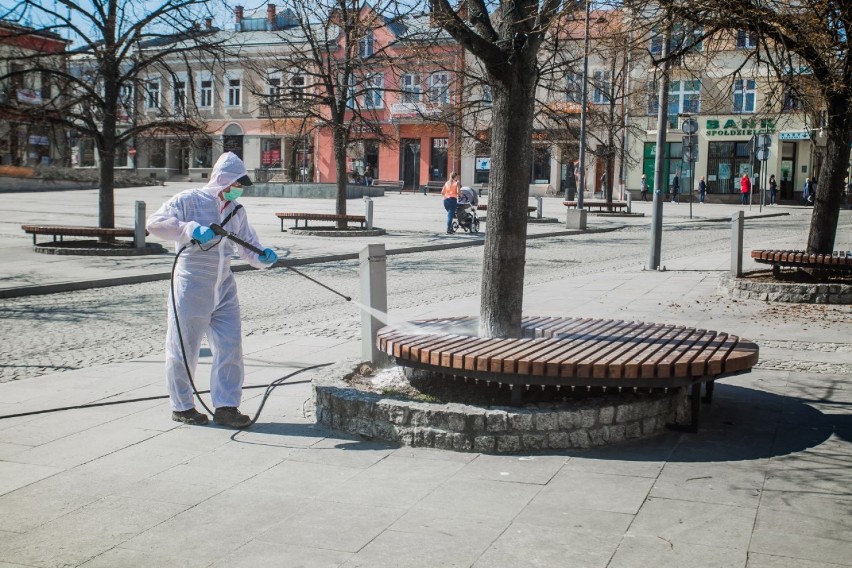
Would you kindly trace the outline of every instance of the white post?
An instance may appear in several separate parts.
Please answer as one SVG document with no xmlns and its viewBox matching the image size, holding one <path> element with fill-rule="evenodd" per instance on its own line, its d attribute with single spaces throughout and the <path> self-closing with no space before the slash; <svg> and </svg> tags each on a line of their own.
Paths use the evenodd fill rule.
<svg viewBox="0 0 852 568">
<path fill-rule="evenodd" d="M 134 239 L 134 248 L 144 249 L 146 246 L 146 231 L 145 227 L 146 223 L 146 203 L 143 201 L 135 201 L 135 216 Z"/>
<path fill-rule="evenodd" d="M 373 229 L 373 202 L 370 196 L 364 196 L 365 207 L 366 227 L 368 229 Z"/>
<path fill-rule="evenodd" d="M 737 211 L 732 216 L 731 252 L 731 276 L 739 278 L 742 274 L 742 253 L 744 229 L 744 211 Z"/>
<path fill-rule="evenodd" d="M 632 197 L 630 193 L 629 192 L 625 192 L 626 201 L 627 205 L 627 213 L 631 213 L 632 211 Z"/>
<path fill-rule="evenodd" d="M 376 337 L 378 330 L 385 324 L 373 314 L 387 314 L 386 254 L 384 244 L 369 244 L 359 252 L 359 270 L 361 285 L 360 297 L 361 303 L 369 309 L 362 308 L 361 320 L 362 324 L 362 360 L 374 363 L 379 363 L 386 360 L 385 354 L 379 350 L 376 344 Z"/>
<path fill-rule="evenodd" d="M 543 200 L 541 196 L 536 196 L 537 206 L 536 218 L 538 219 L 542 219 L 543 217 Z"/>
<path fill-rule="evenodd" d="M 566 214 L 566 228 L 573 229 L 586 230 L 587 209 L 577 209 L 568 207 Z"/>
</svg>

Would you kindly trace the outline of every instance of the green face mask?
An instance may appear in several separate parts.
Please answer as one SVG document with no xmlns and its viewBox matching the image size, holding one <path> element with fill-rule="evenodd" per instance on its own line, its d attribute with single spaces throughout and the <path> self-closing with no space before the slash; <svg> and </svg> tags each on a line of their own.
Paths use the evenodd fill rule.
<svg viewBox="0 0 852 568">
<path fill-rule="evenodd" d="M 241 187 L 231 187 L 230 190 L 223 193 L 223 196 L 226 200 L 231 201 L 238 199 L 243 193 L 244 189 Z"/>
</svg>

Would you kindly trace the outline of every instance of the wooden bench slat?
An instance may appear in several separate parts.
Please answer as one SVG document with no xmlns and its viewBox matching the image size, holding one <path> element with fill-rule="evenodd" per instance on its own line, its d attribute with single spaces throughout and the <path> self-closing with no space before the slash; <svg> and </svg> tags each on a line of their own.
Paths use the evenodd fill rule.
<svg viewBox="0 0 852 568">
<path fill-rule="evenodd" d="M 642 373 L 642 365 L 652 357 L 658 350 L 662 348 L 677 336 L 680 328 L 669 325 L 665 325 L 658 335 L 657 333 L 652 341 L 641 350 L 636 352 L 633 357 L 624 364 L 624 378 L 639 378 L 644 376 Z"/>
<path fill-rule="evenodd" d="M 559 364 L 559 376 L 574 376 L 588 378 L 588 369 L 584 368 L 582 374 L 580 366 L 584 364 L 588 357 L 601 349 L 601 336 L 608 336 L 620 334 L 629 322 L 617 321 L 612 321 L 612 325 L 609 325 L 601 329 L 596 333 L 589 336 L 582 341 L 576 344 L 576 348 L 560 357 Z"/>
<path fill-rule="evenodd" d="M 610 357 L 619 352 L 627 345 L 633 337 L 640 333 L 645 326 L 638 322 L 629 322 L 629 324 L 618 329 L 616 333 L 607 338 L 607 342 L 594 352 L 590 354 L 582 361 L 577 364 L 577 375 L 579 376 L 595 378 L 606 377 L 608 367 L 607 362 Z"/>
<path fill-rule="evenodd" d="M 758 346 L 752 342 L 738 340 L 737 344 L 727 355 L 724 362 L 724 373 L 733 373 L 754 367 L 758 360 Z"/>
<path fill-rule="evenodd" d="M 713 359 L 719 349 L 724 345 L 729 335 L 725 333 L 717 333 L 715 337 L 711 340 L 704 350 L 695 357 L 691 363 L 689 375 L 694 377 L 711 376 L 718 373 L 711 372 L 710 363 Z"/>
<path fill-rule="evenodd" d="M 647 350 L 649 346 L 660 340 L 670 330 L 670 326 L 662 324 L 655 324 L 655 325 L 647 327 L 646 331 L 639 336 L 635 338 L 635 344 L 612 360 L 609 364 L 607 372 L 609 377 L 614 378 L 627 378 L 627 372 L 626 371 L 628 363 L 635 361 Z"/>
<path fill-rule="evenodd" d="M 669 375 L 666 368 L 665 374 L 661 376 L 660 371 L 661 363 L 665 360 L 668 355 L 691 336 L 693 330 L 682 326 L 676 326 L 677 333 L 673 336 L 668 341 L 653 352 L 651 356 L 644 361 L 640 367 L 641 378 L 649 378 L 658 377 L 667 378 Z"/>
<path fill-rule="evenodd" d="M 656 376 L 660 378 L 667 378 L 673 376 L 675 362 L 678 360 L 704 336 L 706 330 L 691 330 L 691 333 L 669 351 L 666 355 L 656 362 Z"/>
<path fill-rule="evenodd" d="M 698 356 L 711 346 L 716 333 L 712 331 L 704 331 L 703 333 L 693 345 L 682 353 L 680 357 L 675 362 L 673 372 L 674 376 L 689 376 L 692 363 Z"/>
<path fill-rule="evenodd" d="M 597 360 L 592 370 L 592 376 L 596 378 L 617 377 L 621 375 L 622 362 L 638 349 L 642 349 L 642 344 L 649 335 L 653 334 L 656 328 L 639 323 L 630 333 L 618 339 L 617 346 L 604 356 Z"/>
</svg>

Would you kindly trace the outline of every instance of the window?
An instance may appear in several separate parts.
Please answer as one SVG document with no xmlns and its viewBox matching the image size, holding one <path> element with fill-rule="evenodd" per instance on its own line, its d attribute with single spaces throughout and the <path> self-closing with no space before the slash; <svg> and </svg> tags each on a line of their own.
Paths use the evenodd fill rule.
<svg viewBox="0 0 852 568">
<path fill-rule="evenodd" d="M 680 23 L 675 23 L 672 28 L 671 38 L 669 43 L 668 50 L 669 54 L 682 51 L 689 52 L 696 52 L 702 50 L 702 46 L 703 26 L 697 26 L 693 28 L 687 27 Z M 652 55 L 657 56 L 662 55 L 663 39 L 663 34 L 656 29 L 651 37 L 649 49 Z"/>
<path fill-rule="evenodd" d="M 374 54 L 374 35 L 372 31 L 369 31 L 364 37 L 359 40 L 359 56 L 362 58 L 366 58 Z"/>
<path fill-rule="evenodd" d="M 757 35 L 755 32 L 743 30 L 737 30 L 736 47 L 738 48 L 749 49 L 757 47 Z"/>
<path fill-rule="evenodd" d="M 403 75 L 401 78 L 401 87 L 402 93 L 401 98 L 401 102 L 406 103 L 415 103 L 420 102 L 422 94 L 422 90 L 419 76 L 416 74 L 409 73 Z"/>
<path fill-rule="evenodd" d="M 302 74 L 292 74 L 290 81 L 290 90 L 292 99 L 296 101 L 304 101 L 306 93 L 306 77 Z"/>
<path fill-rule="evenodd" d="M 159 81 L 156 80 L 152 81 L 148 81 L 146 85 L 147 95 L 146 108 L 150 110 L 159 109 L 160 105 L 160 85 Z"/>
<path fill-rule="evenodd" d="M 348 79 L 347 96 L 347 107 L 353 109 L 357 108 L 357 103 L 355 95 L 355 77 L 351 74 Z"/>
<path fill-rule="evenodd" d="M 659 98 L 658 85 L 655 79 L 647 82 L 647 114 L 654 116 L 658 114 L 659 106 Z"/>
<path fill-rule="evenodd" d="M 174 98 L 174 114 L 181 115 L 185 114 L 186 106 L 186 84 L 185 80 L 179 80 L 181 79 L 175 81 L 173 94 Z"/>
<path fill-rule="evenodd" d="M 700 80 L 674 80 L 670 82 L 669 93 L 669 115 L 688 114 L 696 114 L 700 112 Z"/>
<path fill-rule="evenodd" d="M 566 75 L 565 98 L 565 102 L 582 103 L 582 75 L 574 72 L 568 72 Z"/>
<path fill-rule="evenodd" d="M 364 104 L 365 108 L 383 108 L 383 98 L 384 76 L 380 74 L 376 74 L 367 78 L 367 86 L 364 98 Z"/>
<path fill-rule="evenodd" d="M 802 109 L 802 102 L 798 94 L 794 90 L 789 87 L 784 89 L 783 106 L 783 111 L 797 111 Z"/>
<path fill-rule="evenodd" d="M 281 140 L 278 138 L 261 138 L 260 143 L 260 162 L 262 167 L 267 168 L 281 168 L 282 164 L 281 157 Z"/>
<path fill-rule="evenodd" d="M 593 103 L 598 104 L 607 104 L 611 102 L 611 75 L 609 71 L 594 71 L 594 78 Z"/>
<path fill-rule="evenodd" d="M 752 79 L 738 79 L 734 81 L 733 90 L 733 113 L 751 113 L 755 112 L 756 81 Z"/>
<path fill-rule="evenodd" d="M 212 107 L 212 103 L 213 83 L 211 79 L 203 79 L 200 81 L 199 102 L 199 107 L 208 108 Z"/>
<path fill-rule="evenodd" d="M 268 103 L 272 103 L 279 102 L 283 93 L 281 76 L 276 74 L 277 75 L 270 75 L 267 79 L 267 95 Z"/>
<path fill-rule="evenodd" d="M 213 164 L 212 153 L 212 140 L 202 140 L 197 142 L 195 148 L 195 155 L 193 167 L 198 168 L 212 168 Z"/>
<path fill-rule="evenodd" d="M 429 85 L 429 101 L 433 103 L 442 104 L 449 104 L 449 75 L 445 71 L 431 74 Z"/>
<path fill-rule="evenodd" d="M 530 183 L 550 183 L 551 150 L 551 146 L 533 146 L 532 157 Z"/>
<path fill-rule="evenodd" d="M 229 78 L 227 81 L 228 88 L 227 93 L 227 106 L 232 107 L 237 107 L 241 106 L 241 78 Z"/>
<path fill-rule="evenodd" d="M 135 107 L 134 98 L 134 88 L 133 84 L 121 84 L 119 91 L 119 103 L 117 109 L 117 118 L 121 121 L 128 121 L 130 118 L 130 114 L 134 112 Z"/>
</svg>

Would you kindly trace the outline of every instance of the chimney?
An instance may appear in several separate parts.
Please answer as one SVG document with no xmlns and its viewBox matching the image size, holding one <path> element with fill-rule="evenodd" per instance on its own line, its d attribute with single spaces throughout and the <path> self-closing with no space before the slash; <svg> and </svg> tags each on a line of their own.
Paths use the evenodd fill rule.
<svg viewBox="0 0 852 568">
<path fill-rule="evenodd" d="M 268 4 L 267 9 L 267 21 L 269 25 L 269 29 L 275 29 L 276 17 L 276 6 L 273 4 Z"/>
<path fill-rule="evenodd" d="M 243 6 L 237 5 L 239 6 L 235 6 L 234 10 L 235 18 L 235 23 L 240 25 L 243 19 Z"/>
<path fill-rule="evenodd" d="M 213 20 L 213 19 L 209 17 L 205 19 L 205 26 L 207 30 L 211 30 L 213 26 L 212 24 Z"/>
</svg>

